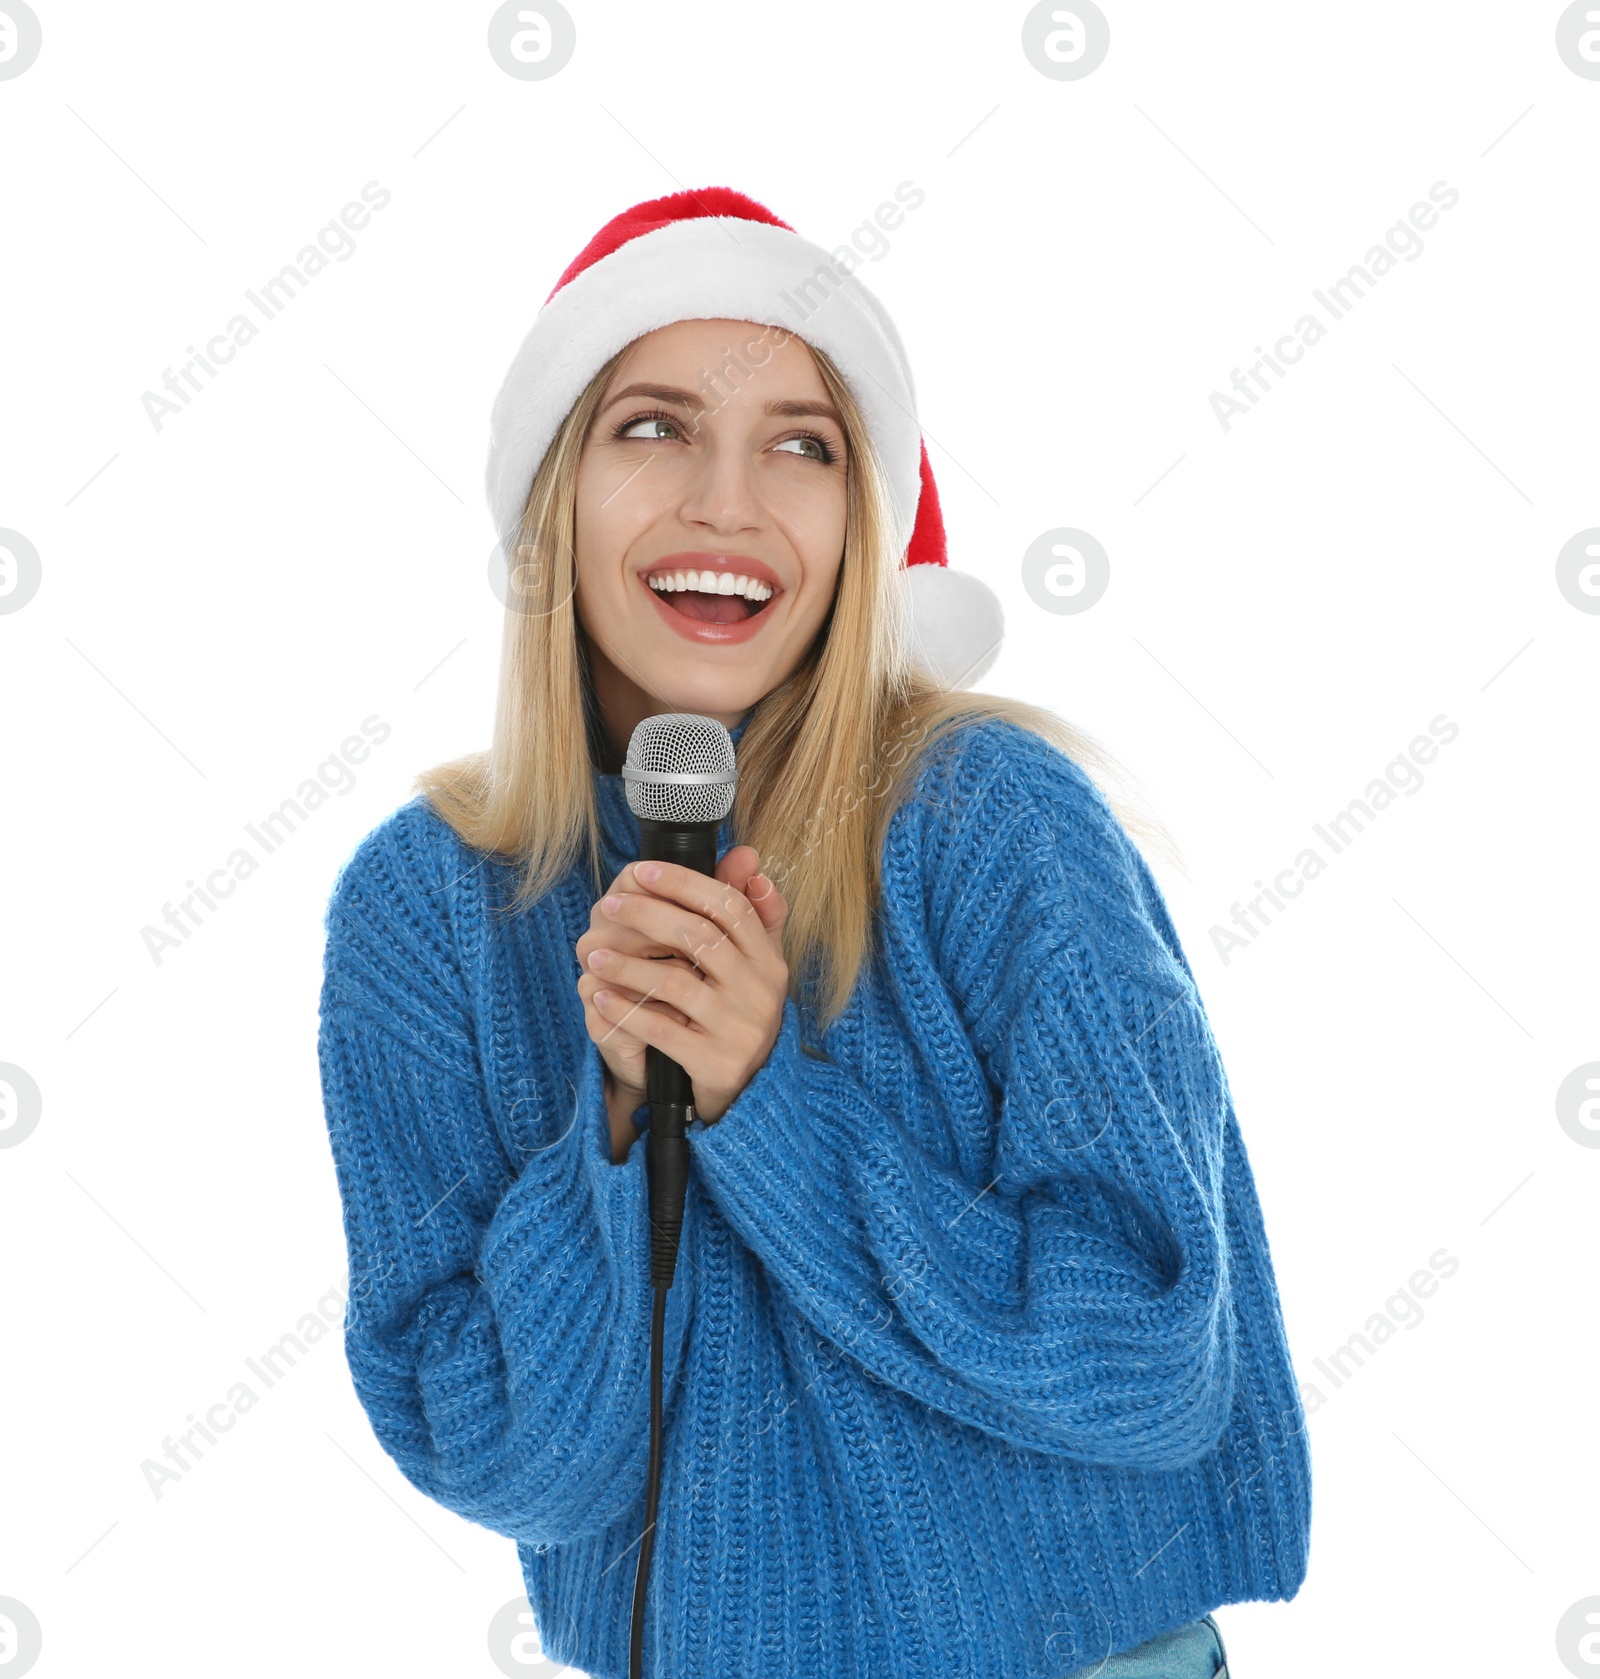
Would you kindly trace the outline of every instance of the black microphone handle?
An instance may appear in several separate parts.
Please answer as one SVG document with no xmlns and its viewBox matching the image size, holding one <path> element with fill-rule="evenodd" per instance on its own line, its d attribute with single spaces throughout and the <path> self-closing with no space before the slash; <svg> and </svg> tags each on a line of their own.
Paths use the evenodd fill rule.
<svg viewBox="0 0 1600 1679">
<path fill-rule="evenodd" d="M 650 1109 L 647 1157 L 652 1234 L 652 1282 L 656 1287 L 669 1289 L 674 1278 L 689 1167 L 689 1147 L 685 1129 L 693 1114 L 693 1085 L 684 1067 L 653 1045 L 646 1045 L 647 1097 Z M 639 817 L 640 860 L 673 862 L 711 877 L 715 873 L 719 821 L 690 824 L 670 823 Z"/>
</svg>

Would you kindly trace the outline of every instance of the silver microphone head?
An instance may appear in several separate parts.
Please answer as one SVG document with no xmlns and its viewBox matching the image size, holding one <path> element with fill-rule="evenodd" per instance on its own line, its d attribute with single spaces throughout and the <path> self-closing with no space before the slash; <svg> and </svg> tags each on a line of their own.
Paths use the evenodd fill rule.
<svg viewBox="0 0 1600 1679">
<path fill-rule="evenodd" d="M 633 731 L 622 770 L 628 802 L 635 815 L 642 819 L 678 824 L 722 822 L 733 808 L 737 771 L 733 743 L 728 729 L 715 719 L 693 713 L 666 713 L 643 719 Z"/>
</svg>

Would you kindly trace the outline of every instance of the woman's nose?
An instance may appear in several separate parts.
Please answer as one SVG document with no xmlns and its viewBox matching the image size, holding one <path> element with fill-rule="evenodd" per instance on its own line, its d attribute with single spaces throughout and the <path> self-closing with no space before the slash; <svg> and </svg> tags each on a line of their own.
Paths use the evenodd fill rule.
<svg viewBox="0 0 1600 1679">
<path fill-rule="evenodd" d="M 707 525 L 715 530 L 731 532 L 756 527 L 761 521 L 760 499 L 751 463 L 739 449 L 706 444 L 694 465 L 681 510 L 686 521 Z"/>
</svg>

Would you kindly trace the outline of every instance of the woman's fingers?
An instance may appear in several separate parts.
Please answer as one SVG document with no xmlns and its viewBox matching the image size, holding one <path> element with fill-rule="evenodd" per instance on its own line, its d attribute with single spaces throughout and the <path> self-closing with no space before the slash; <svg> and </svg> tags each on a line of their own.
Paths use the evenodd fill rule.
<svg viewBox="0 0 1600 1679">
<path fill-rule="evenodd" d="M 601 948 L 589 956 L 589 971 L 597 987 L 621 992 L 631 1000 L 667 1010 L 679 1024 L 692 1021 L 704 1027 L 717 1004 L 703 978 L 689 966 L 675 961 L 652 961 Z"/>
<path fill-rule="evenodd" d="M 690 1060 L 698 1060 L 698 1049 L 706 1041 L 704 1035 L 692 1025 L 671 1020 L 654 1001 L 643 1002 L 630 999 L 622 990 L 607 986 L 599 988 L 594 997 L 594 1006 L 603 1019 L 622 1031 L 628 1032 L 649 1045 L 653 1045 L 685 1067 Z"/>
<path fill-rule="evenodd" d="M 666 958 L 681 955 L 680 949 L 666 945 L 603 914 L 598 905 L 592 909 L 590 926 L 576 943 L 575 952 L 580 965 L 586 964 L 590 951 L 600 946 L 607 946 L 645 957 Z M 641 894 L 646 889 L 632 877 L 634 865 L 630 863 L 615 877 L 606 895 L 629 891 Z"/>
<path fill-rule="evenodd" d="M 687 960 L 681 946 L 674 948 L 663 944 L 646 933 L 632 928 L 597 910 L 593 917 L 595 924 L 582 935 L 574 948 L 579 965 L 586 967 L 589 954 L 593 949 L 603 947 L 621 950 L 625 953 L 658 960 Z"/>
<path fill-rule="evenodd" d="M 769 936 L 775 937 L 780 934 L 788 913 L 787 902 L 772 880 L 764 874 L 756 873 L 742 890 L 760 917 Z"/>
<path fill-rule="evenodd" d="M 634 879 L 633 871 L 637 864 L 630 862 L 616 875 L 606 891 L 613 892 L 624 890 L 641 890 L 640 884 Z"/>
<path fill-rule="evenodd" d="M 728 882 L 670 862 L 646 862 L 634 865 L 636 876 L 651 898 L 680 906 L 691 915 L 713 923 L 721 937 L 731 940 L 735 948 L 751 959 L 760 959 L 770 951 L 770 942 L 761 918 L 743 892 Z"/>
<path fill-rule="evenodd" d="M 718 861 L 713 872 L 717 879 L 732 885 L 742 893 L 745 889 L 746 883 L 757 870 L 759 865 L 759 856 L 754 847 L 747 844 L 742 844 L 733 847 Z"/>
<path fill-rule="evenodd" d="M 594 1001 L 596 992 L 605 989 L 615 993 L 626 1006 L 644 1006 L 661 1013 L 677 1025 L 689 1025 L 689 1017 L 662 996 L 659 985 L 654 979 L 646 990 L 641 991 L 621 979 L 609 967 L 603 972 L 591 967 L 578 981 L 579 996 L 588 1006 L 598 1008 Z M 652 963 L 653 967 L 666 966 L 661 963 Z M 611 1025 L 617 1024 L 613 1017 Z"/>
<path fill-rule="evenodd" d="M 746 953 L 732 933 L 714 920 L 692 912 L 668 900 L 641 893 L 622 893 L 613 896 L 614 909 L 602 911 L 610 919 L 676 951 L 702 972 L 726 986 L 732 986 L 752 961 L 769 959 L 765 951 L 755 956 Z M 753 908 L 747 907 L 745 913 L 749 920 L 756 923 L 761 940 L 767 940 Z"/>
<path fill-rule="evenodd" d="M 772 881 L 758 871 L 760 857 L 753 846 L 741 845 L 730 849 L 716 865 L 716 877 L 743 894 L 755 909 L 769 935 L 779 935 L 788 912 L 787 903 Z"/>
</svg>

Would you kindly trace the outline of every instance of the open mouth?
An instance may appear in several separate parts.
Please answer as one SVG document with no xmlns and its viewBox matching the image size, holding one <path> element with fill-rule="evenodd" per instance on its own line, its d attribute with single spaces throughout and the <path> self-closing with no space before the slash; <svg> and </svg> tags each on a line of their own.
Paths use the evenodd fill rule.
<svg viewBox="0 0 1600 1679">
<path fill-rule="evenodd" d="M 708 624 L 735 624 L 756 616 L 766 608 L 777 592 L 772 586 L 758 579 L 727 572 L 682 570 L 655 573 L 645 578 L 645 584 L 669 607 L 688 619 Z"/>
</svg>

